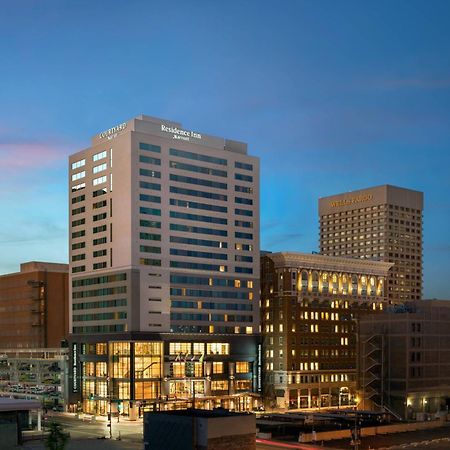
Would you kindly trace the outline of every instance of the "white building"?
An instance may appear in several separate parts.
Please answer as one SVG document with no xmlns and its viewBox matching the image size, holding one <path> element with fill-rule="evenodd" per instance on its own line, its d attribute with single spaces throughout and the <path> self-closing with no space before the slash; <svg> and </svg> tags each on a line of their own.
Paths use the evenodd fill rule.
<svg viewBox="0 0 450 450">
<path fill-rule="evenodd" d="M 250 334 L 259 332 L 258 294 L 259 257 L 259 160 L 248 155 L 246 144 L 182 129 L 180 124 L 144 116 L 140 116 L 93 137 L 91 147 L 70 156 L 70 253 L 72 301 L 71 329 L 74 334 L 135 331 L 225 333 Z"/>
</svg>

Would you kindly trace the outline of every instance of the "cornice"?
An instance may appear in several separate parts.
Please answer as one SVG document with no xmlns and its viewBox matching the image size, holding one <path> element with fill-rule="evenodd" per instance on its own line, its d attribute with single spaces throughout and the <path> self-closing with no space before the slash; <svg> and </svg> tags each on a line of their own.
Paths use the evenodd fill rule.
<svg viewBox="0 0 450 450">
<path fill-rule="evenodd" d="M 291 252 L 280 252 L 278 253 L 272 253 L 265 255 L 271 258 L 274 263 L 276 268 L 288 268 L 307 269 L 348 273 L 371 275 L 386 276 L 389 270 L 395 263 L 367 260 L 368 259 L 347 258 L 314 254 Z"/>
</svg>

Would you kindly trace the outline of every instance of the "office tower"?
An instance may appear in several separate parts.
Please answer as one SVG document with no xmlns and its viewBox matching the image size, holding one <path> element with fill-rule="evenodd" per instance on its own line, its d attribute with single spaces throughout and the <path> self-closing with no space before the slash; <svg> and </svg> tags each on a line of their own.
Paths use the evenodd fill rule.
<svg viewBox="0 0 450 450">
<path fill-rule="evenodd" d="M 261 259 L 261 285 L 264 393 L 268 406 L 286 409 L 355 405 L 357 401 L 356 394 L 357 370 L 357 322 L 362 315 L 379 313 L 386 308 L 385 281 L 391 263 L 343 258 L 312 254 L 282 252 L 265 254 Z"/>
<path fill-rule="evenodd" d="M 63 264 L 40 262 L 28 262 L 20 264 L 20 272 L 8 274 L 0 276 L 0 348 L 6 349 L 37 348 L 60 348 L 62 340 L 66 339 L 68 335 L 68 305 L 68 264 Z"/>
<path fill-rule="evenodd" d="M 423 193 L 389 185 L 375 187 L 326 197 L 319 199 L 320 233 L 320 253 L 326 255 L 378 260 L 394 263 L 387 280 L 387 292 L 388 300 L 393 303 L 422 299 L 422 225 Z"/>
<path fill-rule="evenodd" d="M 138 341 L 149 343 L 141 352 L 157 359 L 149 361 L 159 380 L 187 376 L 191 369 L 174 367 L 187 359 L 197 362 L 196 374 L 211 383 L 206 365 L 219 353 L 233 359 L 233 353 L 254 346 L 247 353 L 246 376 L 251 378 L 256 351 L 256 335 L 259 329 L 259 160 L 247 154 L 247 144 L 183 129 L 179 123 L 141 116 L 94 136 L 91 147 L 70 156 L 70 210 L 71 326 L 75 345 L 91 342 L 95 349 L 108 355 L 110 371 L 113 353 L 137 358 Z M 169 386 L 155 388 L 150 397 L 172 394 L 178 398 L 183 396 L 181 387 L 174 382 Z M 216 385 L 229 394 L 236 381 L 229 364 L 221 373 L 233 382 Z M 121 398 L 130 399 L 137 398 L 132 386 Z M 137 367 L 124 378 L 142 377 Z M 117 341 L 134 343 L 125 351 Z M 202 385 L 196 392 L 212 390 Z"/>
</svg>

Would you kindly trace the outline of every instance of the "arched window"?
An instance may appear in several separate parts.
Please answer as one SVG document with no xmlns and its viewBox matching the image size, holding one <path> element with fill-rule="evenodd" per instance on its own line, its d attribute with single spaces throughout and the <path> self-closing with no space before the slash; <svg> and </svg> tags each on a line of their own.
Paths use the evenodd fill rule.
<svg viewBox="0 0 450 450">
<path fill-rule="evenodd" d="M 363 275 L 362 277 L 361 275 L 361 295 L 367 295 L 367 277 Z"/>
<path fill-rule="evenodd" d="M 318 292 L 319 282 L 319 275 L 317 271 L 314 271 L 312 274 L 312 292 Z"/>
<path fill-rule="evenodd" d="M 356 296 L 357 294 L 358 296 L 358 279 L 357 275 L 352 275 L 351 280 L 351 294 Z"/>
<path fill-rule="evenodd" d="M 341 288 L 342 294 L 347 295 L 348 293 L 348 278 L 346 274 L 343 274 L 341 278 Z"/>
<path fill-rule="evenodd" d="M 332 293 L 337 295 L 339 287 L 338 282 L 339 279 L 337 274 L 335 273 L 333 273 L 332 278 Z"/>
<path fill-rule="evenodd" d="M 376 295 L 376 282 L 375 277 L 371 276 L 369 280 L 369 294 L 372 296 Z"/>
<path fill-rule="evenodd" d="M 329 277 L 327 273 L 325 272 L 323 273 L 322 274 L 321 280 L 322 288 L 322 293 L 326 294 L 327 293 L 329 292 Z"/>
<path fill-rule="evenodd" d="M 308 288 L 308 272 L 305 270 L 304 269 L 301 273 L 301 290 L 302 292 L 306 292 Z"/>
</svg>

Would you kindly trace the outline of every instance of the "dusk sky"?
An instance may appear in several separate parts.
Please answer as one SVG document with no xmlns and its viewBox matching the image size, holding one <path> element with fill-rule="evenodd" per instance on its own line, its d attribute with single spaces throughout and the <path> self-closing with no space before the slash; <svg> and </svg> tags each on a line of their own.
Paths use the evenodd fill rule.
<svg viewBox="0 0 450 450">
<path fill-rule="evenodd" d="M 90 145 L 92 135 L 143 113 L 180 122 L 185 128 L 247 142 L 250 154 L 261 157 L 261 248 L 269 251 L 318 251 L 318 197 L 383 184 L 392 184 L 425 192 L 424 227 L 424 298 L 450 298 L 450 123 L 450 0 L 407 0 L 177 1 L 42 1 L 4 0 L 0 6 L 0 196 L 1 202 L 0 241 L 0 273 L 17 272 L 20 263 L 31 260 L 68 262 L 67 156 Z"/>
</svg>

